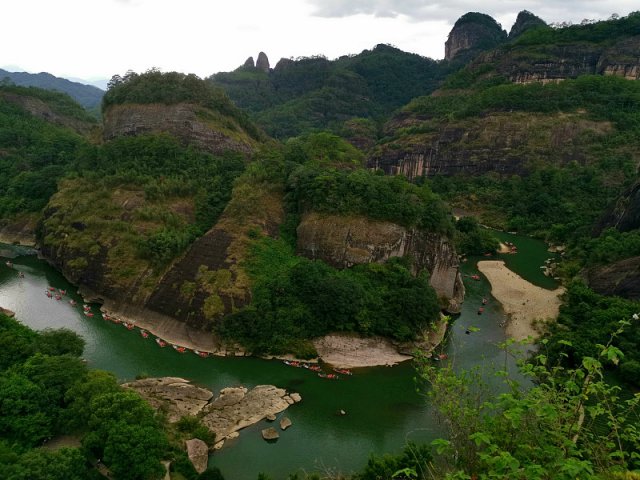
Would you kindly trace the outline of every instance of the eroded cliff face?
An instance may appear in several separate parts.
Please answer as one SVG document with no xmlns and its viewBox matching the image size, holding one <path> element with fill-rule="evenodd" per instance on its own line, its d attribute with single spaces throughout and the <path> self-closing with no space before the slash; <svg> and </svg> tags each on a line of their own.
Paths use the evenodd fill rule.
<svg viewBox="0 0 640 480">
<path fill-rule="evenodd" d="M 145 308 L 174 317 L 197 329 L 209 329 L 216 320 L 246 306 L 251 300 L 250 281 L 241 264 L 246 255 L 250 240 L 249 235 L 258 232 L 271 236 L 276 236 L 284 217 L 283 203 L 280 194 L 257 191 L 240 197 L 236 195 L 218 224 L 192 245 L 188 250 L 165 274 L 145 303 Z M 246 214 L 238 214 L 238 209 L 244 210 Z M 262 205 L 259 209 L 255 205 Z"/>
<path fill-rule="evenodd" d="M 616 201 L 603 215 L 598 222 L 594 229 L 594 235 L 598 235 L 608 228 L 614 228 L 622 232 L 633 230 L 640 228 L 640 181 L 638 181 L 621 195 Z"/>
<path fill-rule="evenodd" d="M 37 98 L 26 95 L 15 94 L 8 92 L 0 92 L 0 100 L 16 105 L 23 109 L 35 117 L 56 125 L 72 129 L 78 133 L 85 135 L 98 128 L 96 123 L 90 123 L 71 117 L 57 113 L 48 105 L 43 101 Z"/>
<path fill-rule="evenodd" d="M 557 82 L 567 79 L 572 79 L 582 75 L 616 75 L 632 80 L 640 80 L 640 57 L 637 52 L 640 51 L 640 35 L 618 41 L 612 45 L 607 45 L 583 42 L 574 44 L 548 45 L 536 46 L 535 55 L 525 47 L 516 46 L 508 50 L 497 50 L 480 55 L 471 67 L 472 70 L 483 64 L 492 63 L 495 67 L 496 73 L 507 78 L 512 82 L 525 84 L 536 82 L 546 83 Z"/>
<path fill-rule="evenodd" d="M 431 128 L 425 128 L 426 132 L 403 136 L 380 146 L 368 157 L 367 166 L 390 175 L 403 175 L 412 180 L 421 176 L 465 174 L 472 175 L 493 172 L 508 174 L 525 174 L 529 162 L 548 161 L 565 164 L 574 161 L 582 164 L 590 162 L 589 146 L 601 136 L 611 131 L 612 127 L 608 122 L 597 122 L 587 119 L 581 114 L 563 114 L 552 116 L 527 113 L 511 113 L 501 112 L 461 121 L 435 125 Z M 397 117 L 386 126 L 387 131 L 392 132 L 428 124 L 429 120 L 413 116 L 405 115 Z"/>
<path fill-rule="evenodd" d="M 478 50 L 486 50 L 494 47 L 506 40 L 507 35 L 493 18 L 487 15 L 473 12 L 465 14 L 457 20 L 452 29 L 445 44 L 445 60 L 452 60 L 463 53 Z"/>
<path fill-rule="evenodd" d="M 618 296 L 633 300 L 640 300 L 640 257 L 636 256 L 616 262 L 612 264 L 593 268 L 587 271 L 585 275 L 589 287 L 601 295 Z"/>
<path fill-rule="evenodd" d="M 122 136 L 132 136 L 164 132 L 171 134 L 186 144 L 191 144 L 213 154 L 220 154 L 230 150 L 239 152 L 247 155 L 252 153 L 257 146 L 257 142 L 249 137 L 233 120 L 218 113 L 194 104 L 182 103 L 173 105 L 157 104 L 128 104 L 116 105 L 109 107 L 104 116 L 104 139 L 109 140 Z"/>
<path fill-rule="evenodd" d="M 297 249 L 299 254 L 312 259 L 320 259 L 338 268 L 344 268 L 359 264 L 378 262 L 384 262 L 393 257 L 409 257 L 412 261 L 413 274 L 427 270 L 430 275 L 430 283 L 439 297 L 446 297 L 449 302 L 448 310 L 452 313 L 458 313 L 464 296 L 464 288 L 459 270 L 458 257 L 451 242 L 444 236 L 415 229 L 408 229 L 392 222 L 375 221 L 364 217 L 350 217 L 312 213 L 304 216 L 297 230 Z"/>
</svg>

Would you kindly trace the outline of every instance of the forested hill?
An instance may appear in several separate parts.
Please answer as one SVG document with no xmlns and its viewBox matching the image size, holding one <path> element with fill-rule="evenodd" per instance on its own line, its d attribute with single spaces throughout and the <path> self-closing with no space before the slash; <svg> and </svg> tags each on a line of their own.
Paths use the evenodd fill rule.
<svg viewBox="0 0 640 480">
<path fill-rule="evenodd" d="M 104 91 L 94 86 L 71 81 L 63 78 L 57 77 L 45 72 L 34 74 L 23 72 L 10 72 L 0 68 L 0 82 L 12 83 L 19 86 L 34 87 L 62 92 L 67 94 L 88 110 L 96 112 L 100 104 Z"/>
<path fill-rule="evenodd" d="M 321 56 L 299 58 L 294 60 L 282 58 L 271 70 L 264 54 L 260 56 L 261 61 L 255 66 L 252 58 L 233 72 L 218 73 L 210 77 L 211 81 L 223 87 L 229 96 L 238 106 L 251 112 L 255 121 L 274 137 L 279 138 L 291 137 L 312 129 L 329 129 L 340 133 L 346 120 L 359 117 L 376 120 L 387 115 L 416 96 L 429 94 L 437 88 L 446 76 L 461 65 L 437 61 L 382 44 L 356 55 L 345 55 L 333 61 Z"/>
</svg>

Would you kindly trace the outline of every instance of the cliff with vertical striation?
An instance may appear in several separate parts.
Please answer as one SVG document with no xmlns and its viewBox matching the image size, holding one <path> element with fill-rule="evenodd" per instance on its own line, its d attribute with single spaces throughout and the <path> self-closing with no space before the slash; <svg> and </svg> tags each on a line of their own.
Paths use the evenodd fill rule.
<svg viewBox="0 0 640 480">
<path fill-rule="evenodd" d="M 464 288 L 459 270 L 459 261 L 451 241 L 442 235 L 428 232 L 413 228 L 409 229 L 391 222 L 376 221 L 363 217 L 328 215 L 310 213 L 304 216 L 297 230 L 297 250 L 299 254 L 312 259 L 318 259 L 338 268 L 344 268 L 359 264 L 384 262 L 394 257 L 410 257 L 414 275 L 426 270 L 430 277 L 430 283 L 440 298 L 446 298 L 448 303 L 447 309 L 452 313 L 458 313 L 464 296 Z"/>
</svg>

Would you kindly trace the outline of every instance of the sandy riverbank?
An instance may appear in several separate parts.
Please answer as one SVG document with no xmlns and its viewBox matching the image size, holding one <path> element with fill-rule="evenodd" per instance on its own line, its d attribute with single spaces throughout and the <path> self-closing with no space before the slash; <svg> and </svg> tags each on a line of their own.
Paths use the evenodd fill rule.
<svg viewBox="0 0 640 480">
<path fill-rule="evenodd" d="M 564 292 L 564 288 L 560 287 L 555 290 L 549 290 L 536 286 L 525 280 L 506 267 L 503 261 L 479 261 L 478 266 L 479 271 L 486 276 L 491 285 L 491 293 L 502 305 L 504 310 L 509 316 L 506 330 L 508 336 L 517 340 L 523 340 L 530 336 L 536 339 L 539 335 L 534 324 L 536 320 L 557 319 L 561 302 L 560 297 Z"/>
<path fill-rule="evenodd" d="M 313 343 L 322 361 L 338 368 L 354 368 L 386 365 L 390 366 L 411 359 L 411 356 L 398 353 L 397 348 L 387 340 L 381 337 L 369 337 L 365 338 L 350 334 L 330 334 L 315 340 Z"/>
</svg>

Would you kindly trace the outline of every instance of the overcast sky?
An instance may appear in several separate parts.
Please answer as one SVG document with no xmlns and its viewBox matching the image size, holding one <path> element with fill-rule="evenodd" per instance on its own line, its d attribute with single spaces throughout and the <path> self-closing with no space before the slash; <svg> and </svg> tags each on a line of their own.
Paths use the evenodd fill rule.
<svg viewBox="0 0 640 480">
<path fill-rule="evenodd" d="M 157 67 L 164 71 L 179 71 L 204 77 L 216 72 L 233 70 L 251 55 L 255 59 L 259 51 L 267 52 L 272 68 L 281 57 L 324 55 L 330 58 L 357 53 L 381 43 L 391 44 L 403 50 L 438 59 L 443 57 L 445 40 L 457 18 L 470 10 L 490 14 L 508 31 L 520 10 L 527 9 L 548 22 L 571 21 L 578 24 L 583 18 L 606 19 L 613 13 L 624 15 L 640 8 L 639 0 L 461 0 L 124 0 L 2 0 L 0 6 L 0 66 L 9 70 L 46 71 L 59 76 L 83 78 L 110 78 L 114 73 L 122 74 L 131 69 L 138 72 Z"/>
</svg>

